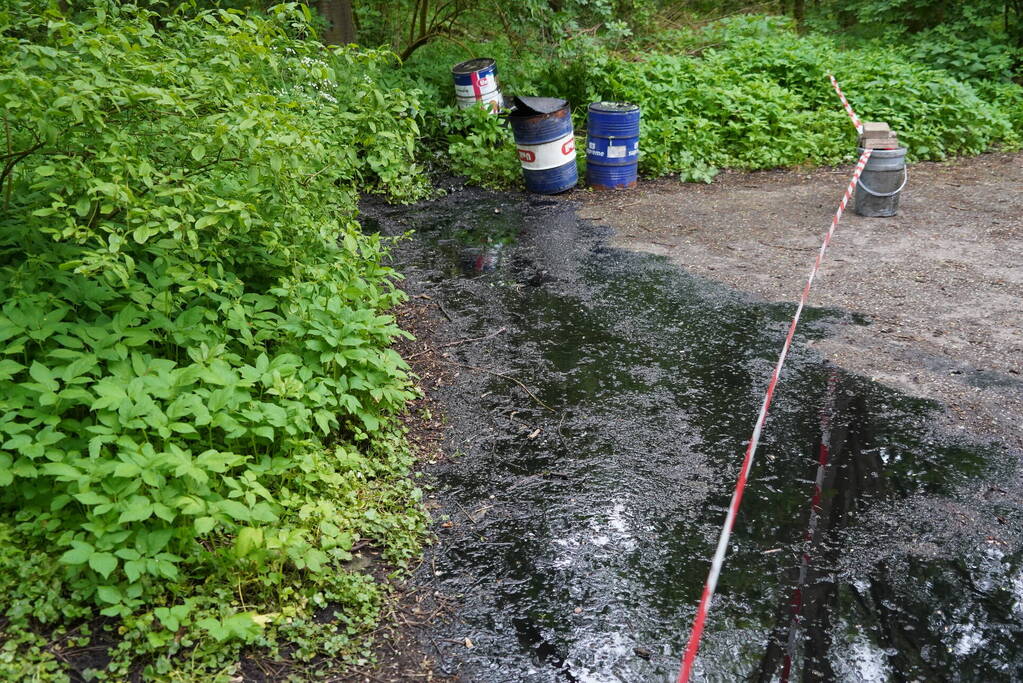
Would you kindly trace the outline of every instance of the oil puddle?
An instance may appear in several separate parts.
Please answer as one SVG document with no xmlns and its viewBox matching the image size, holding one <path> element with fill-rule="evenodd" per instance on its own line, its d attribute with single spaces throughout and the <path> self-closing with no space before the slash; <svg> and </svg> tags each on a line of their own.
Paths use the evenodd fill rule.
<svg viewBox="0 0 1023 683">
<path fill-rule="evenodd" d="M 420 634 L 438 656 L 440 669 L 474 681 L 673 681 L 735 477 L 793 306 L 759 302 L 654 257 L 608 248 L 604 228 L 579 221 L 568 203 L 468 192 L 414 207 L 366 206 L 366 225 L 388 234 L 416 231 L 395 253 L 409 292 L 433 297 L 452 321 L 445 329 L 451 340 L 488 338 L 444 349 L 458 380 L 439 391 L 449 422 L 446 448 L 453 460 L 434 469 L 435 495 L 452 524 L 442 527 L 416 581 L 456 602 L 454 616 Z M 856 322 L 841 311 L 808 311 L 784 371 L 741 511 L 698 661 L 699 680 L 1014 680 L 1023 667 L 1023 569 L 1020 535 L 1022 518 L 1014 455 L 998 447 L 931 433 L 927 418 L 937 407 L 827 366 L 805 341 L 827 335 L 828 325 Z M 822 444 L 829 450 L 814 521 L 810 515 Z"/>
</svg>

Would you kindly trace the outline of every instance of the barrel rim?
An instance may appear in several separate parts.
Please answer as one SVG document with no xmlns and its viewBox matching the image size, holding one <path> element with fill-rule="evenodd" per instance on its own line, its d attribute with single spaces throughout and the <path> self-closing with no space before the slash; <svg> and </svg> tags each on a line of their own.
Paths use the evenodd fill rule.
<svg viewBox="0 0 1023 683">
<path fill-rule="evenodd" d="M 892 159 L 906 156 L 908 151 L 906 147 L 899 147 L 894 149 L 875 149 L 871 150 L 871 158 L 881 158 Z M 858 148 L 860 155 L 864 153 L 865 149 L 863 148 Z"/>
<path fill-rule="evenodd" d="M 514 106 L 509 110 L 508 118 L 514 127 L 516 121 L 522 123 L 539 119 L 561 119 L 570 118 L 571 109 L 570 105 L 566 105 L 555 111 L 547 113 L 523 114 L 515 113 L 519 110 Z"/>
<path fill-rule="evenodd" d="M 627 102 L 622 102 L 601 100 L 588 105 L 588 111 L 602 113 L 619 113 L 623 114 L 639 112 L 640 108 L 639 105 Z"/>
<path fill-rule="evenodd" d="M 467 75 L 485 70 L 496 65 L 496 60 L 488 57 L 475 58 L 458 63 L 451 68 L 452 75 Z M 480 64 L 482 65 L 475 68 L 469 65 L 476 65 Z"/>
</svg>

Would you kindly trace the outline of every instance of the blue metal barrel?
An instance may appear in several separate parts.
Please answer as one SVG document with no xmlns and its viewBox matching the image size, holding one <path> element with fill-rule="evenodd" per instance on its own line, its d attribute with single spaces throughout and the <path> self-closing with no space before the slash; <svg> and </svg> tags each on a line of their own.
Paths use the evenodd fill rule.
<svg viewBox="0 0 1023 683">
<path fill-rule="evenodd" d="M 482 103 L 493 112 L 498 112 L 503 105 L 503 99 L 499 89 L 496 64 L 495 60 L 490 58 L 478 58 L 459 63 L 452 67 L 452 73 L 458 107 L 462 109 Z"/>
<path fill-rule="evenodd" d="M 509 117 L 513 132 L 526 186 L 529 191 L 542 194 L 556 194 L 574 188 L 578 180 L 574 134 L 569 103 L 561 98 L 514 97 L 515 105 Z"/>
<path fill-rule="evenodd" d="M 639 155 L 640 108 L 635 104 L 612 102 L 596 102 L 588 106 L 587 144 L 587 183 L 597 189 L 620 189 L 634 187 L 637 181 L 637 167 Z"/>
</svg>

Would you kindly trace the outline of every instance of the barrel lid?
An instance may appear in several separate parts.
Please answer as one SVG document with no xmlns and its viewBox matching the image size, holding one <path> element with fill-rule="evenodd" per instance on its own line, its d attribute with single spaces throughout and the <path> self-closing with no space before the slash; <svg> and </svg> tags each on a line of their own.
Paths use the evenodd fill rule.
<svg viewBox="0 0 1023 683">
<path fill-rule="evenodd" d="M 512 116 L 531 116 L 543 114 L 551 114 L 561 110 L 568 106 L 568 101 L 561 98 L 521 96 L 513 96 L 514 106 Z"/>
<path fill-rule="evenodd" d="M 599 112 L 617 113 L 634 112 L 640 110 L 640 106 L 626 102 L 600 101 L 589 104 L 588 111 Z"/>
<path fill-rule="evenodd" d="M 491 58 L 478 58 L 462 62 L 452 67 L 452 74 L 469 74 L 486 69 L 496 64 L 495 60 Z"/>
</svg>

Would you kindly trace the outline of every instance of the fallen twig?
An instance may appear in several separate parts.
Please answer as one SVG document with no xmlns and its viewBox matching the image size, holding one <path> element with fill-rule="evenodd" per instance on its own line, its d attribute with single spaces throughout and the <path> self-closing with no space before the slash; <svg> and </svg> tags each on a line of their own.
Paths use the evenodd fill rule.
<svg viewBox="0 0 1023 683">
<path fill-rule="evenodd" d="M 447 360 L 442 358 L 440 361 L 454 366 L 485 372 L 490 374 L 515 383 L 527 393 L 533 400 L 546 409 L 552 412 L 557 412 L 540 399 L 519 380 L 511 376 L 482 367 L 463 364 Z"/>
<path fill-rule="evenodd" d="M 475 518 L 470 515 L 464 508 L 461 504 L 455 501 L 455 503 L 459 509 L 470 523 L 475 524 L 476 522 Z"/>
<path fill-rule="evenodd" d="M 433 350 L 441 349 L 468 343 L 490 339 L 495 337 L 505 332 L 507 328 L 503 327 L 490 334 L 474 338 L 466 338 L 443 344 L 437 346 L 432 349 L 428 349 L 411 355 L 406 358 L 409 359 L 425 354 Z"/>
</svg>

